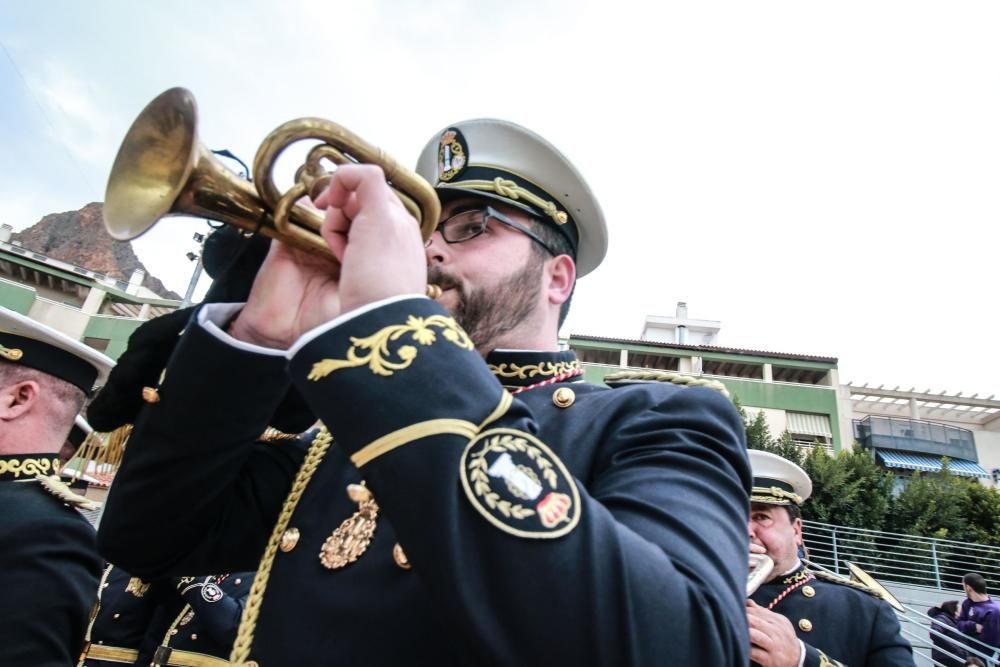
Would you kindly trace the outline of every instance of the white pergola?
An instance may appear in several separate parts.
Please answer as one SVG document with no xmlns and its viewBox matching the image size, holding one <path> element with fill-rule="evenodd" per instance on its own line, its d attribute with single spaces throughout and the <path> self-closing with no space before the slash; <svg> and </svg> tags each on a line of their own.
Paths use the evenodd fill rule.
<svg viewBox="0 0 1000 667">
<path fill-rule="evenodd" d="M 1000 401 L 993 396 L 981 397 L 976 394 L 964 397 L 961 392 L 950 394 L 946 392 L 917 391 L 913 388 L 906 390 L 900 388 L 888 389 L 883 385 L 876 387 L 848 383 L 844 386 L 850 396 L 854 413 L 932 420 L 939 420 L 975 426 L 985 426 L 1000 418 Z"/>
</svg>

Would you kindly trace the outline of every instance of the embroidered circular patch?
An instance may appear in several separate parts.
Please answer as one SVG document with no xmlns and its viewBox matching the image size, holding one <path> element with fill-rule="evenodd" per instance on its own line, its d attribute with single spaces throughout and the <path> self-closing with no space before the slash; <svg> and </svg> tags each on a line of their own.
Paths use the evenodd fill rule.
<svg viewBox="0 0 1000 667">
<path fill-rule="evenodd" d="M 547 446 L 530 434 L 512 429 L 494 429 L 482 433 L 468 445 L 461 459 L 461 481 L 468 498 L 475 509 L 494 525 L 504 531 L 521 537 L 541 539 L 561 537 L 576 527 L 580 517 L 580 499 L 576 484 L 563 464 Z"/>
<path fill-rule="evenodd" d="M 220 587 L 212 583 L 208 583 L 203 586 L 201 592 L 202 598 L 207 602 L 217 602 L 223 598 L 224 594 Z"/>
</svg>

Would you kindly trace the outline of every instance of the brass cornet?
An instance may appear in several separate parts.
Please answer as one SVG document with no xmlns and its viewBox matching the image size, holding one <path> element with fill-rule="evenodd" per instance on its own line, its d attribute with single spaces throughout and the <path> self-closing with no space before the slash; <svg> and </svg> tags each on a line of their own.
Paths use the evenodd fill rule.
<svg viewBox="0 0 1000 667">
<path fill-rule="evenodd" d="M 768 556 L 764 554 L 751 553 L 749 556 L 749 567 L 747 587 L 747 597 L 751 596 L 767 579 L 774 567 L 774 561 Z"/>
<path fill-rule="evenodd" d="M 104 206 L 105 227 L 116 240 L 132 240 L 147 231 L 161 218 L 172 215 L 204 217 L 277 239 L 294 247 L 332 259 L 333 254 L 319 233 L 323 218 L 320 212 L 295 203 L 304 196 L 317 197 L 327 186 L 331 176 L 320 163 L 325 159 L 337 164 L 366 163 L 380 165 L 390 186 L 419 225 L 426 242 L 439 224 L 440 204 L 433 187 L 424 179 L 336 123 L 318 118 L 303 118 L 287 122 L 271 132 L 258 149 L 253 166 L 254 185 L 242 179 L 221 164 L 197 138 L 197 108 L 193 95 L 184 88 L 171 88 L 150 102 L 134 121 L 120 147 L 108 180 Z M 309 138 L 324 142 L 314 146 L 297 172 L 295 185 L 282 194 L 274 184 L 272 170 L 277 159 L 289 145 Z M 433 297 L 436 286 L 428 286 L 428 294 Z"/>
</svg>

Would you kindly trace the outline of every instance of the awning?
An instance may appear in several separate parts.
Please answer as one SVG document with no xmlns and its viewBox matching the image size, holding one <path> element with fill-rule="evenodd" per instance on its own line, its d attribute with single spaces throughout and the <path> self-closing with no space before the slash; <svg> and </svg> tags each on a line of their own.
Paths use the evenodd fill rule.
<svg viewBox="0 0 1000 667">
<path fill-rule="evenodd" d="M 791 433 L 798 435 L 809 435 L 825 437 L 832 437 L 829 415 L 823 414 L 801 413 L 789 411 L 785 414 L 787 419 L 786 426 L 786 430 Z"/>
<path fill-rule="evenodd" d="M 887 467 L 928 472 L 936 472 L 942 470 L 942 458 L 934 455 L 900 452 L 881 449 L 876 449 L 877 455 Z M 949 468 L 952 473 L 959 476 L 980 477 L 991 477 L 990 473 L 973 461 L 956 458 L 949 458 Z"/>
</svg>

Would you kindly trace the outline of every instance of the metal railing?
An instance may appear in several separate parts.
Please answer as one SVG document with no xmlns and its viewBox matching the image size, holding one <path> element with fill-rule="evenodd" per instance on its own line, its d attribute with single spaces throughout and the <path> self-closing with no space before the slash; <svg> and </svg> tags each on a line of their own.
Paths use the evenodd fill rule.
<svg viewBox="0 0 1000 667">
<path fill-rule="evenodd" d="M 808 521 L 804 521 L 804 541 L 811 560 L 839 574 L 847 574 L 845 561 L 854 562 L 878 580 L 912 586 L 923 586 L 937 589 L 962 590 L 962 575 L 971 572 L 979 572 L 989 581 L 1000 583 L 1000 548 L 970 543 L 845 527 Z"/>
<path fill-rule="evenodd" d="M 810 560 L 815 564 L 845 577 L 849 575 L 846 562 L 854 562 L 881 583 L 905 587 L 911 597 L 903 602 L 907 612 L 899 614 L 902 635 L 911 642 L 918 665 L 942 665 L 931 657 L 931 637 L 945 638 L 954 648 L 979 657 L 989 666 L 996 649 L 968 636 L 950 634 L 948 630 L 932 623 L 926 612 L 927 606 L 934 605 L 944 597 L 962 597 L 962 576 L 969 572 L 979 572 L 990 582 L 1000 585 L 1000 548 L 970 543 L 853 528 L 809 521 L 803 521 L 803 536 Z M 959 657 L 947 649 L 942 653 L 950 658 Z M 920 607 L 906 606 L 907 601 Z"/>
</svg>

